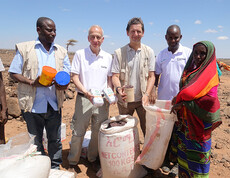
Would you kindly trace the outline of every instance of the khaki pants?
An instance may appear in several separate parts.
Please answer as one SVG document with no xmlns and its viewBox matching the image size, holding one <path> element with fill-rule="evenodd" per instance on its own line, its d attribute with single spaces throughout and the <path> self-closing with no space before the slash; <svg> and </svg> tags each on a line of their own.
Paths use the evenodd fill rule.
<svg viewBox="0 0 230 178">
<path fill-rule="evenodd" d="M 138 116 L 140 121 L 140 125 L 143 133 L 145 137 L 146 127 L 146 112 L 142 105 L 142 101 L 137 101 L 139 102 L 132 102 L 128 103 L 127 108 L 118 103 L 117 103 L 119 111 L 119 114 L 122 115 L 126 114 L 133 115 L 134 111 L 136 110 Z"/>
<path fill-rule="evenodd" d="M 73 116 L 71 125 L 72 133 L 71 143 L 70 150 L 68 157 L 69 163 L 71 165 L 76 165 L 79 161 L 82 149 L 82 143 L 86 132 L 91 120 L 91 139 L 89 144 L 88 149 L 87 155 L 89 162 L 93 162 L 97 159 L 98 155 L 98 135 L 100 127 L 102 123 L 103 122 L 108 119 L 109 109 L 109 104 L 104 98 L 104 105 L 100 107 L 95 107 L 88 99 L 83 96 L 79 95 L 77 95 L 75 107 L 75 111 L 74 116 Z"/>
</svg>

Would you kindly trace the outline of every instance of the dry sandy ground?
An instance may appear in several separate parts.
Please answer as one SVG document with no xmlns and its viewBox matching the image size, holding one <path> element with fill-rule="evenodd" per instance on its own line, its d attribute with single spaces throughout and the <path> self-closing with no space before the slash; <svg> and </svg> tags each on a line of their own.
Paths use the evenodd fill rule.
<svg viewBox="0 0 230 178">
<path fill-rule="evenodd" d="M 219 98 L 221 102 L 221 116 L 224 123 L 213 132 L 211 167 L 210 172 L 210 178 L 223 177 L 221 178 L 229 177 L 230 173 L 230 89 L 230 85 L 229 81 L 230 77 L 230 72 L 224 71 L 222 77 L 221 75 L 221 80 L 219 88 Z M 69 150 L 69 144 L 71 137 L 70 122 L 73 114 L 75 101 L 74 99 L 65 101 L 63 109 L 63 123 L 65 123 L 67 127 L 66 134 L 66 139 L 63 143 L 63 164 L 61 165 L 61 169 L 66 170 L 69 166 L 66 158 L 68 154 Z M 25 122 L 19 119 L 8 120 L 8 122 L 6 125 L 6 137 L 9 138 L 18 134 L 26 131 L 26 126 Z M 81 159 L 79 164 L 77 168 L 78 176 L 79 178 L 92 177 L 92 178 L 96 177 L 95 173 L 91 167 L 85 159 Z M 0 56 L 7 70 L 12 59 L 14 55 L 12 52 L 7 52 L 0 50 Z M 118 108 L 114 105 L 110 107 L 110 116 L 118 115 Z M 151 178 L 149 177 L 169 177 L 166 175 L 160 173 L 159 169 L 157 176 L 149 174 L 145 177 Z M 7 71 L 3 73 L 5 77 L 4 80 L 7 80 Z M 140 132 L 140 138 L 143 142 L 143 137 Z M 230 64 L 230 60 L 225 60 L 226 63 Z"/>
</svg>

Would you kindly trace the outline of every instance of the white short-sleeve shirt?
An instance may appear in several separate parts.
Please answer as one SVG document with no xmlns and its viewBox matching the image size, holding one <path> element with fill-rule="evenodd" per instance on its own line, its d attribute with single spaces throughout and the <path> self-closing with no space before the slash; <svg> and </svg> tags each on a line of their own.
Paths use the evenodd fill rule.
<svg viewBox="0 0 230 178">
<path fill-rule="evenodd" d="M 171 51 L 168 51 L 168 47 L 160 52 L 156 59 L 156 73 L 157 75 L 161 75 L 160 78 L 160 82 L 158 86 L 158 99 L 161 100 L 169 100 L 173 99 L 174 95 L 175 97 L 179 91 L 179 82 L 186 63 L 188 60 L 192 50 L 188 48 L 183 46 L 180 44 L 178 49 L 173 55 Z"/>
<path fill-rule="evenodd" d="M 82 84 L 85 88 L 85 89 L 89 91 L 91 89 L 103 90 L 103 89 L 107 88 L 107 78 L 108 76 L 112 76 L 111 70 L 112 60 L 112 55 L 102 50 L 101 49 L 99 53 L 97 56 L 91 51 L 90 47 L 83 49 L 76 51 L 76 52 L 73 59 L 71 68 L 71 72 L 79 75 L 79 79 Z"/>
<path fill-rule="evenodd" d="M 0 59 L 0 72 L 5 71 L 5 69 L 1 60 L 1 57 Z"/>
</svg>

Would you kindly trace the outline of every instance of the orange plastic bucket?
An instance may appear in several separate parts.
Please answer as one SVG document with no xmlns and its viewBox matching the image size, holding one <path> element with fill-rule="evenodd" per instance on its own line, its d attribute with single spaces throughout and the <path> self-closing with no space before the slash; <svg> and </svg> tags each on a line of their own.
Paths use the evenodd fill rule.
<svg viewBox="0 0 230 178">
<path fill-rule="evenodd" d="M 52 83 L 53 79 L 55 76 L 57 72 L 56 69 L 53 68 L 49 66 L 43 66 L 41 75 L 39 79 L 39 83 L 45 86 L 50 85 Z"/>
</svg>

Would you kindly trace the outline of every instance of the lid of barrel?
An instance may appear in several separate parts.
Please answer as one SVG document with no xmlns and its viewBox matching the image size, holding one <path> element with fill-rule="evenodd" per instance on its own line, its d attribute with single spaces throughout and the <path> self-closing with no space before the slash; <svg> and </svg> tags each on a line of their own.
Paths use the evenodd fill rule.
<svg viewBox="0 0 230 178">
<path fill-rule="evenodd" d="M 67 72 L 63 71 L 61 71 L 57 73 L 55 77 L 55 80 L 57 84 L 64 86 L 68 84 L 69 84 L 70 80 L 70 76 Z"/>
</svg>

